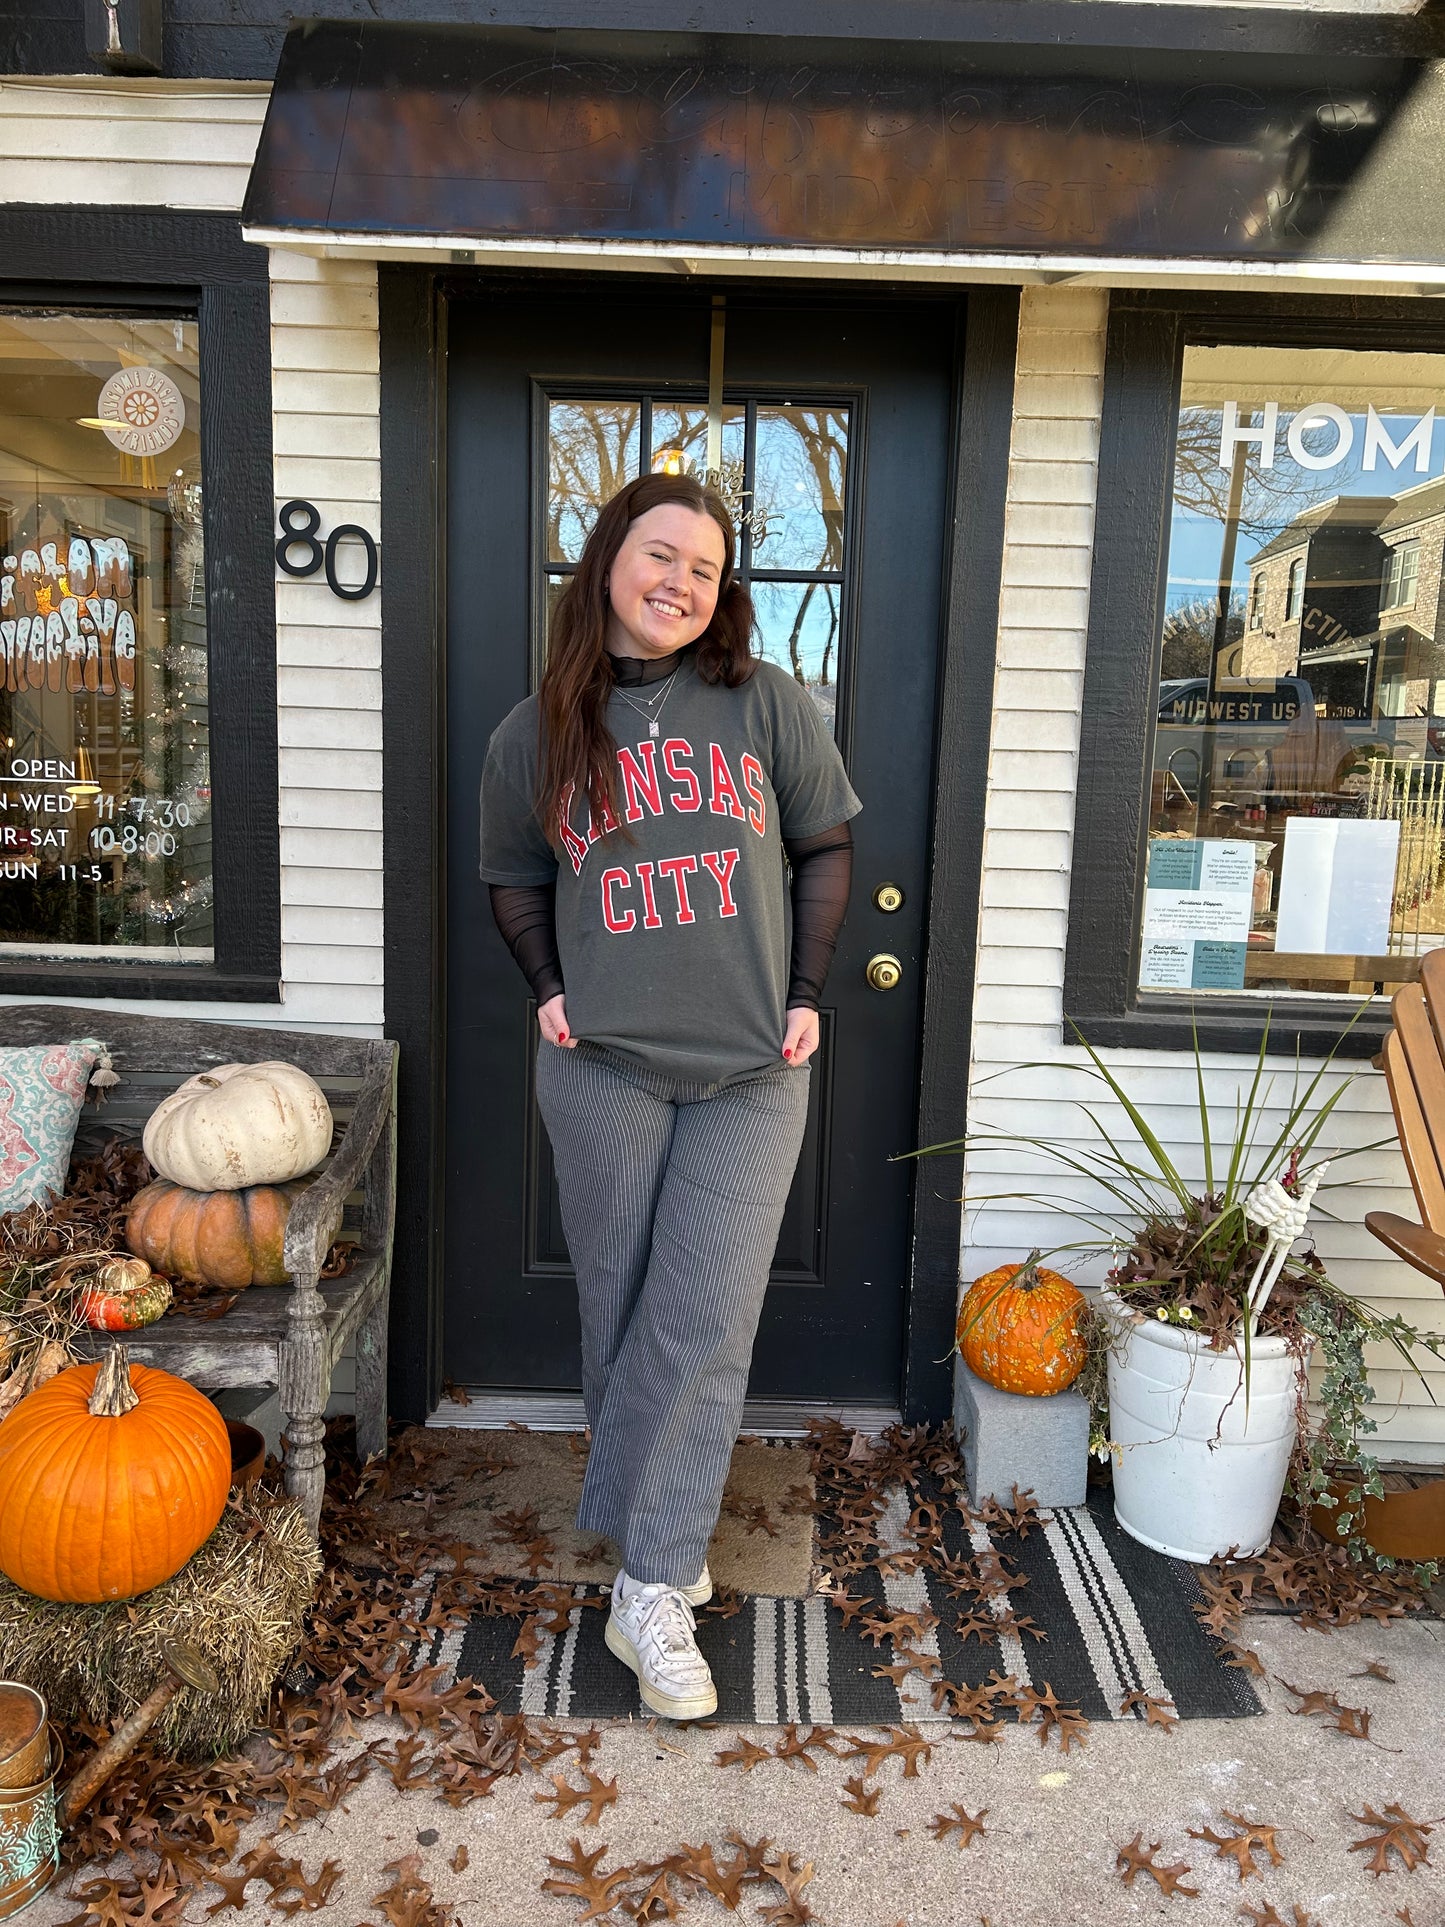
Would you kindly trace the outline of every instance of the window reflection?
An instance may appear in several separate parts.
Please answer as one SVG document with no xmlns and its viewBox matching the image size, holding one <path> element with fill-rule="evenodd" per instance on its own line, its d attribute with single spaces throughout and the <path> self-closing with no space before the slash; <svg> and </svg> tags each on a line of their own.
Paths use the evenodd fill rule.
<svg viewBox="0 0 1445 1927">
<path fill-rule="evenodd" d="M 1185 351 L 1155 746 L 1140 985 L 1153 990 L 1359 993 L 1391 988 L 1417 974 L 1419 955 L 1445 941 L 1445 636 L 1440 611 L 1445 528 L 1445 434 L 1434 414 L 1445 387 L 1445 356 L 1224 347 Z"/>
<path fill-rule="evenodd" d="M 199 425 L 201 414 L 198 333 L 194 318 L 11 313 L 0 317 L 0 949 L 51 956 L 135 955 L 184 964 L 211 960 L 213 938 L 207 641 Z"/>
<path fill-rule="evenodd" d="M 845 405 L 730 400 L 723 408 L 720 469 L 716 477 L 739 531 L 738 573 L 752 591 L 757 618 L 756 650 L 797 677 L 835 733 L 846 636 L 844 565 L 850 411 Z M 623 399 L 551 398 L 547 405 L 547 522 L 542 604 L 549 621 L 602 504 L 633 475 L 647 470 L 703 476 L 707 467 L 707 407 L 702 399 L 634 396 Z"/>
</svg>

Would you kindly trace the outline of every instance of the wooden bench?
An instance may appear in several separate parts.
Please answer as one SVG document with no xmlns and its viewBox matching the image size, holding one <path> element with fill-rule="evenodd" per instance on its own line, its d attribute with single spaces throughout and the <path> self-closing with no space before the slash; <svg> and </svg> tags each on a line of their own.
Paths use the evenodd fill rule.
<svg viewBox="0 0 1445 1927">
<path fill-rule="evenodd" d="M 319 1175 L 292 1207 L 283 1248 L 292 1286 L 251 1288 L 219 1319 L 206 1321 L 176 1313 L 126 1338 L 132 1357 L 175 1373 L 203 1389 L 276 1385 L 286 1418 L 285 1482 L 317 1531 L 324 1488 L 324 1417 L 336 1360 L 354 1339 L 357 1448 L 363 1458 L 386 1452 L 389 1283 L 395 1212 L 395 1107 L 397 1048 L 393 1042 L 70 1006 L 0 1006 L 0 1045 L 30 1045 L 93 1036 L 106 1042 L 120 1080 L 102 1105 L 87 1102 L 77 1130 L 76 1151 L 90 1153 L 114 1135 L 139 1141 L 146 1121 L 160 1101 L 188 1077 L 225 1062 L 287 1061 L 309 1073 L 326 1093 L 339 1127 L 332 1153 Z M 319 1275 L 338 1229 L 358 1243 L 345 1277 L 322 1283 Z M 88 1341 L 93 1355 L 111 1341 L 106 1334 Z"/>
</svg>

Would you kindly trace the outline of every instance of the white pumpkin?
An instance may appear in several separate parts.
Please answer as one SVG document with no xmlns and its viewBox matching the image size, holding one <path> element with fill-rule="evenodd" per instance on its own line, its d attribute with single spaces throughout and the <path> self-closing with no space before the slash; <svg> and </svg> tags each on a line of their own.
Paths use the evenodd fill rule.
<svg viewBox="0 0 1445 1927">
<path fill-rule="evenodd" d="M 330 1150 L 334 1125 L 327 1099 L 313 1079 L 297 1067 L 281 1062 L 223 1065 L 189 1079 L 159 1105 L 146 1125 L 142 1142 L 145 1155 L 158 1174 L 189 1190 L 214 1191 L 284 1183 L 314 1170 Z"/>
</svg>

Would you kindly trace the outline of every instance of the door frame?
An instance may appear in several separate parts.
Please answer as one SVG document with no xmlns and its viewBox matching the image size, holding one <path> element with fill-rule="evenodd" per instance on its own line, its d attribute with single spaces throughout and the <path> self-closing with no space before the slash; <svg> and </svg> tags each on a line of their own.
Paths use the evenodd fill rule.
<svg viewBox="0 0 1445 1927">
<path fill-rule="evenodd" d="M 445 1116 L 445 723 L 445 349 L 448 296 L 493 290 L 497 298 L 634 277 L 482 273 L 458 277 L 425 267 L 384 265 L 379 269 L 383 708 L 385 1033 L 400 1044 L 398 1180 L 390 1343 L 392 1408 L 403 1419 L 422 1423 L 442 1397 L 443 1237 L 441 1142 Z M 953 415 L 945 542 L 917 1119 L 919 1145 L 958 1138 L 965 1118 L 1019 304 L 1018 288 L 991 284 L 935 290 L 845 282 L 794 284 L 798 301 L 954 300 L 956 308 Z M 906 1420 L 936 1422 L 949 1416 L 962 1212 L 962 1159 L 920 1161 L 914 1178 L 905 1298 L 902 1411 Z"/>
</svg>

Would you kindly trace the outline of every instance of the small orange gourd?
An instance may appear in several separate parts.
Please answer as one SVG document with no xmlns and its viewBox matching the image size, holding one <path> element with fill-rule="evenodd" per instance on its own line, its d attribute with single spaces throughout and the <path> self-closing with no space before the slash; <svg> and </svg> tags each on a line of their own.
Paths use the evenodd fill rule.
<svg viewBox="0 0 1445 1927">
<path fill-rule="evenodd" d="M 14 1584 L 44 1599 L 74 1603 L 126 1599 L 147 1591 L 174 1575 L 209 1537 L 224 1511 L 230 1482 L 231 1456 L 226 1425 L 214 1405 L 189 1383 L 162 1370 L 129 1364 L 124 1346 L 117 1345 L 96 1365 L 71 1366 L 21 1401 L 0 1427 L 0 1569 Z"/>
<path fill-rule="evenodd" d="M 1081 1293 L 1066 1277 L 1041 1265 L 1037 1250 L 1022 1264 L 1004 1265 L 979 1278 L 966 1293 L 959 1311 L 956 1332 L 958 1347 L 968 1367 L 985 1381 L 1005 1391 L 1035 1396 L 1049 1395 L 1067 1389 L 1083 1368 L 1086 1352 L 1079 1318 L 1085 1302 Z"/>
</svg>

